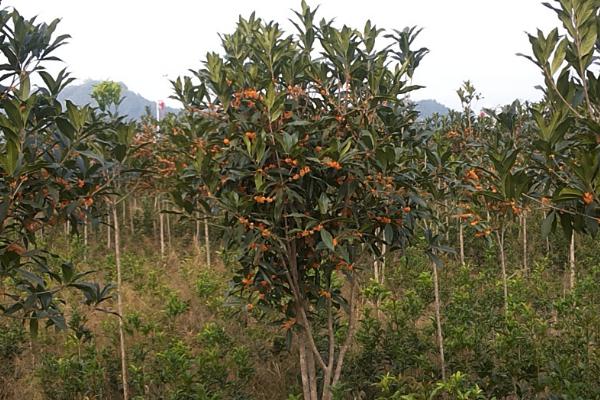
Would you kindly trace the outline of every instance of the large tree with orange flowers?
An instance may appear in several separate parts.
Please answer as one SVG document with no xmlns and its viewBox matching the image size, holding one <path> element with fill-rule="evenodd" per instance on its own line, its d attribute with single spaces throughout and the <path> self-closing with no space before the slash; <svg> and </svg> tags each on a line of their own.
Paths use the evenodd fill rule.
<svg viewBox="0 0 600 400">
<path fill-rule="evenodd" d="M 387 245 L 387 251 L 404 248 L 412 236 L 416 220 L 427 213 L 424 202 L 416 192 L 415 114 L 402 97 L 419 87 L 407 84 L 427 49 L 410 50 L 418 31 L 413 28 L 385 35 L 368 21 L 363 30 L 335 26 L 330 22 L 315 23 L 315 11 L 303 3 L 295 23 L 298 33 L 287 37 L 276 22 L 267 23 L 253 16 L 240 20 L 234 33 L 222 36 L 223 54 L 208 53 L 205 66 L 192 76 L 174 81 L 176 96 L 185 106 L 185 120 L 172 139 L 183 156 L 174 199 L 189 212 L 211 203 L 221 209 L 224 247 L 237 255 L 235 285 L 239 295 L 247 299 L 247 312 L 275 316 L 297 345 L 304 399 L 332 399 L 334 387 L 340 382 L 344 358 L 353 340 L 361 268 Z"/>
</svg>

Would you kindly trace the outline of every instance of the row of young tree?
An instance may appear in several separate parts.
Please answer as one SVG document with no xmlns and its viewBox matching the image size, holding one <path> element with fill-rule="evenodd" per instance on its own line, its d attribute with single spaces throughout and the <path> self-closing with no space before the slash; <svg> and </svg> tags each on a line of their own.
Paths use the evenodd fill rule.
<svg viewBox="0 0 600 400">
<path fill-rule="evenodd" d="M 63 292 L 70 288 L 81 291 L 87 304 L 101 312 L 114 287 L 84 281 L 87 274 L 45 250 L 43 243 L 58 225 L 87 237 L 89 227 L 106 224 L 108 247 L 114 247 L 117 271 L 115 314 L 122 316 L 120 258 L 121 231 L 129 225 L 118 208 L 132 216 L 139 198 L 153 203 L 160 212 L 155 227 L 163 257 L 173 214 L 182 221 L 193 221 L 194 239 L 199 242 L 203 223 L 207 262 L 211 266 L 209 230 L 220 235 L 211 243 L 224 251 L 236 273 L 230 295 L 244 299 L 245 311 L 259 320 L 276 322 L 286 331 L 289 345 L 297 355 L 303 399 L 332 399 L 344 376 L 345 359 L 354 344 L 366 285 L 383 285 L 392 261 L 415 246 L 428 256 L 432 268 L 439 376 L 448 379 L 444 350 L 439 270 L 450 258 L 469 263 L 465 245 L 472 237 L 496 242 L 503 299 L 501 314 L 508 315 L 511 305 L 505 235 L 516 225 L 520 230 L 523 274 L 528 273 L 528 228 L 540 224 L 543 236 L 560 227 L 569 239 L 569 287 L 575 287 L 575 248 L 578 236 L 598 233 L 598 174 L 600 166 L 600 85 L 593 66 L 598 52 L 599 3 L 589 0 L 562 0 L 546 5 L 557 13 L 563 29 L 529 36 L 533 55 L 527 56 L 544 75 L 544 100 L 536 104 L 515 104 L 476 115 L 472 108 L 479 95 L 468 81 L 458 92 L 464 110 L 421 121 L 406 96 L 420 87 L 412 84 L 413 74 L 429 50 L 413 48 L 419 29 L 386 32 L 367 22 L 362 31 L 316 18 L 316 11 L 303 2 L 293 22 L 297 34 L 287 36 L 277 23 L 241 17 L 234 33 L 222 36 L 222 53 L 209 53 L 203 68 L 173 82 L 175 96 L 184 110 L 161 121 L 128 122 L 118 114 L 119 88 L 107 82 L 94 90 L 99 109 L 59 103 L 56 96 L 71 80 L 66 70 L 52 76 L 44 68 L 68 37 L 53 35 L 58 21 L 47 24 L 25 19 L 15 9 L 0 12 L 3 53 L 0 126 L 3 132 L 0 153 L 0 266 L 3 315 L 24 320 L 35 334 L 39 321 L 65 329 Z M 120 319 L 123 398 L 128 398 L 127 353 Z"/>
</svg>

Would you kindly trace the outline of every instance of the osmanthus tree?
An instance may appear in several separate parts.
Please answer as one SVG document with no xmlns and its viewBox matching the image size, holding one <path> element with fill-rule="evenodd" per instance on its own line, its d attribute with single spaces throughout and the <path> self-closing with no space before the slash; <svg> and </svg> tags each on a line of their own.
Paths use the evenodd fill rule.
<svg viewBox="0 0 600 400">
<path fill-rule="evenodd" d="M 597 58 L 600 53 L 598 38 L 600 15 L 600 3 L 592 0 L 562 0 L 543 4 L 555 12 L 562 25 L 564 34 L 560 34 L 558 29 L 554 29 L 546 35 L 539 29 L 536 35 L 529 35 L 533 55 L 526 57 L 539 67 L 544 77 L 544 102 L 532 110 L 539 132 L 535 145 L 537 151 L 533 166 L 538 170 L 541 183 L 539 203 L 548 210 L 541 229 L 546 235 L 559 224 L 570 239 L 569 253 L 570 275 L 569 281 L 572 289 L 575 284 L 575 232 L 595 235 L 598 230 L 600 211 L 599 191 L 600 153 L 600 88 L 599 75 L 596 70 Z"/>
<path fill-rule="evenodd" d="M 58 59 L 51 53 L 65 43 L 68 36 L 54 36 L 58 19 L 49 24 L 35 22 L 35 18 L 27 20 L 15 10 L 0 10 L 0 49 L 4 56 L 0 81 L 0 255 L 1 309 L 6 316 L 28 320 L 32 332 L 37 331 L 39 320 L 46 320 L 47 324 L 65 329 L 61 292 L 68 288 L 75 288 L 82 291 L 88 304 L 95 305 L 108 297 L 110 288 L 83 281 L 84 273 L 78 273 L 70 262 L 62 260 L 38 245 L 40 239 L 56 225 L 68 221 L 75 232 L 87 214 L 94 215 L 98 201 L 108 191 L 110 184 L 104 177 L 106 165 L 97 148 L 96 134 L 103 129 L 103 124 L 92 119 L 92 111 L 87 107 L 79 108 L 68 101 L 64 110 L 56 96 L 71 80 L 64 70 L 53 76 L 44 69 L 45 63 Z M 35 77 L 41 78 L 42 86 L 36 87 L 31 84 Z"/>
<path fill-rule="evenodd" d="M 204 68 L 174 83 L 176 96 L 185 106 L 185 118 L 180 131 L 171 136 L 182 156 L 177 164 L 179 174 L 174 199 L 190 213 L 209 198 L 221 208 L 224 248 L 237 254 L 238 271 L 234 281 L 238 294 L 247 298 L 247 312 L 276 317 L 297 345 L 304 399 L 331 399 L 342 375 L 344 358 L 352 343 L 357 323 L 356 311 L 361 266 L 380 254 L 384 242 L 389 252 L 407 246 L 418 218 L 428 214 L 413 184 L 418 173 L 414 147 L 414 114 L 401 98 L 416 87 L 407 83 L 427 49 L 410 50 L 418 31 L 409 28 L 382 37 L 382 31 L 368 22 L 362 31 L 345 26 L 339 28 L 326 21 L 315 23 L 315 12 L 304 3 L 294 23 L 299 33 L 287 37 L 276 22 L 267 23 L 253 16 L 240 20 L 234 34 L 222 35 L 223 55 L 209 52 Z"/>
<path fill-rule="evenodd" d="M 508 312 L 509 307 L 508 280 L 506 257 L 505 237 L 510 222 L 523 213 L 525 196 L 530 193 L 532 186 L 532 178 L 528 168 L 528 161 L 519 158 L 521 150 L 515 146 L 515 137 L 518 127 L 513 118 L 505 113 L 492 113 L 496 122 L 482 139 L 485 151 L 479 174 L 472 168 L 466 178 L 475 183 L 476 195 L 474 199 L 486 208 L 490 227 L 485 230 L 485 234 L 494 233 L 497 243 L 502 276 L 504 311 Z"/>
<path fill-rule="evenodd" d="M 600 82 L 596 66 L 600 48 L 598 37 L 600 14 L 600 2 L 591 0 L 562 0 L 545 3 L 547 7 L 553 10 L 562 24 L 564 35 L 556 28 L 546 35 L 539 29 L 536 35 L 529 35 L 533 54 L 526 57 L 539 67 L 544 77 L 544 102 L 531 110 L 539 131 L 535 143 L 536 152 L 532 166 L 538 169 L 543 183 L 541 193 L 546 196 L 538 200 L 549 210 L 542 228 L 546 234 L 559 223 L 567 235 L 573 239 L 573 231 L 596 235 L 600 213 L 599 191 L 600 177 Z"/>
</svg>

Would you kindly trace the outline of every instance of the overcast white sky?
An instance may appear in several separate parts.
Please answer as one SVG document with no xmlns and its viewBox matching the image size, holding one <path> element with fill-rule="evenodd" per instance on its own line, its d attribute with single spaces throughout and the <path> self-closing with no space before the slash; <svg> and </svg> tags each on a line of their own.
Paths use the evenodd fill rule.
<svg viewBox="0 0 600 400">
<path fill-rule="evenodd" d="M 290 27 L 287 19 L 292 17 L 291 9 L 299 9 L 300 0 L 278 0 L 245 1 L 237 0 L 204 1 L 180 0 L 104 0 L 100 1 L 46 0 L 4 0 L 2 6 L 14 6 L 26 17 L 37 15 L 46 22 L 57 17 L 62 19 L 59 30 L 72 36 L 70 43 L 58 52 L 76 78 L 111 79 L 125 82 L 129 88 L 152 100 L 165 99 L 172 93 L 168 80 L 185 73 L 190 68 L 198 69 L 208 51 L 219 50 L 218 32 L 227 33 L 232 31 L 240 14 L 247 16 L 254 10 L 264 19 L 280 21 L 285 28 Z M 368 18 L 379 27 L 393 29 L 416 25 L 425 28 L 416 44 L 431 49 L 415 76 L 414 83 L 428 86 L 413 95 L 415 99 L 432 98 L 452 107 L 458 107 L 459 103 L 455 92 L 464 80 L 470 79 L 484 96 L 479 106 L 494 106 L 510 102 L 515 98 L 536 100 L 540 95 L 534 86 L 542 82 L 538 71 L 528 60 L 515 56 L 516 52 L 531 53 L 525 31 L 533 32 L 539 27 L 546 31 L 556 25 L 555 15 L 537 0 L 361 0 L 308 0 L 311 5 L 321 4 L 318 17 L 335 18 L 338 23 L 361 29 Z"/>
</svg>

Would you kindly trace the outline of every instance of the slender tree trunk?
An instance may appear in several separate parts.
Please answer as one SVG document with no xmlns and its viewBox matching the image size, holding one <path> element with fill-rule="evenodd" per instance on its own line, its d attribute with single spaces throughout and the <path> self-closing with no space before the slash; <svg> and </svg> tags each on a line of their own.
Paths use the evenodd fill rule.
<svg viewBox="0 0 600 400">
<path fill-rule="evenodd" d="M 569 287 L 571 291 L 575 288 L 576 280 L 576 276 L 575 253 L 575 233 L 573 230 L 570 238 L 569 255 Z"/>
<path fill-rule="evenodd" d="M 433 274 L 434 291 L 435 307 L 435 314 L 437 334 L 437 338 L 439 350 L 440 364 L 441 372 L 442 376 L 442 380 L 446 380 L 446 370 L 444 348 L 444 343 L 442 327 L 441 321 L 439 281 L 438 273 L 438 269 L 435 263 L 432 262 Z"/>
<path fill-rule="evenodd" d="M 303 338 L 300 338 L 300 334 L 298 337 L 298 346 L 301 375 L 303 394 L 304 400 L 310 400 L 311 398 L 310 385 L 306 355 L 307 352 L 306 345 Z"/>
<path fill-rule="evenodd" d="M 200 253 L 200 247 L 201 227 L 200 216 L 199 212 L 196 213 L 195 228 L 195 237 L 194 244 L 198 253 Z"/>
<path fill-rule="evenodd" d="M 106 224 L 107 232 L 107 248 L 110 249 L 112 248 L 111 242 L 112 240 L 111 223 L 111 219 L 110 212 L 107 216 L 107 226 Z"/>
<path fill-rule="evenodd" d="M 135 198 L 135 197 L 131 200 L 130 205 L 130 211 L 129 215 L 130 227 L 130 231 L 133 237 L 134 231 L 135 233 L 134 218 L 137 207 L 137 202 Z"/>
<path fill-rule="evenodd" d="M 167 242 L 169 251 L 171 251 L 172 247 L 171 229 L 170 218 L 170 214 L 168 213 L 166 215 L 166 224 Z M 165 205 L 165 209 L 168 211 L 170 210 L 170 207 L 167 202 Z"/>
<path fill-rule="evenodd" d="M 382 286 L 385 282 L 385 267 L 386 259 L 387 245 L 383 243 L 382 248 L 382 257 L 380 263 L 380 280 L 379 282 Z"/>
<path fill-rule="evenodd" d="M 449 230 L 450 224 L 450 219 L 448 213 L 448 202 L 446 199 L 444 202 L 444 210 L 446 214 L 445 219 L 446 226 L 445 235 L 446 242 L 449 243 L 450 241 L 450 228 Z"/>
<path fill-rule="evenodd" d="M 126 208 L 126 201 L 122 201 L 122 214 L 123 228 L 124 232 L 126 229 L 127 219 Z"/>
<path fill-rule="evenodd" d="M 123 399 L 128 400 L 129 396 L 127 372 L 127 365 L 123 321 L 124 315 L 122 301 L 122 282 L 121 265 L 120 242 L 120 233 L 118 221 L 118 216 L 116 204 L 113 204 L 112 211 L 114 223 L 114 237 L 115 259 L 117 274 L 117 311 L 119 315 L 119 335 L 121 359 L 122 378 L 123 390 Z"/>
<path fill-rule="evenodd" d="M 307 349 L 307 358 L 306 356 L 307 361 L 308 373 L 310 384 L 310 395 L 311 400 L 318 400 L 318 384 L 316 370 L 315 360 L 313 352 Z"/>
<path fill-rule="evenodd" d="M 164 214 L 163 214 L 161 209 L 159 208 L 158 213 L 159 211 L 159 218 L 160 238 L 160 247 L 161 257 L 164 258 L 165 256 L 165 236 L 164 238 L 165 233 Z M 163 203 L 158 203 L 161 204 Z"/>
<path fill-rule="evenodd" d="M 209 230 L 208 221 L 208 217 L 204 215 L 204 223 L 205 243 L 205 249 L 206 253 L 207 267 L 209 267 L 210 269 L 211 264 L 210 245 Z"/>
<path fill-rule="evenodd" d="M 84 227 L 83 226 L 84 246 L 84 261 L 87 261 L 88 245 L 88 208 L 86 205 L 85 209 L 85 213 L 83 221 Z"/>
<path fill-rule="evenodd" d="M 318 400 L 318 392 L 316 376 L 316 368 L 313 354 L 306 342 L 306 334 L 303 332 L 298 335 L 299 353 L 300 360 L 303 394 L 304 400 Z"/>
<path fill-rule="evenodd" d="M 335 359 L 335 338 L 333 324 L 333 313 L 331 299 L 327 299 L 327 312 L 328 316 L 327 321 L 328 341 L 329 346 L 328 353 L 327 367 L 324 372 L 323 383 L 323 387 L 322 400 L 331 400 L 332 391 L 331 382 L 333 371 Z"/>
<path fill-rule="evenodd" d="M 380 264 L 380 260 L 379 258 L 375 258 L 373 266 L 373 276 L 376 282 L 379 283 L 380 281 L 379 268 Z M 379 228 L 377 228 L 375 232 L 376 237 L 377 236 L 380 236 L 381 233 Z M 383 249 L 382 252 L 383 254 Z"/>
<path fill-rule="evenodd" d="M 152 217 L 153 232 L 155 241 L 155 244 L 159 235 L 158 233 L 158 229 L 155 216 L 159 211 L 158 202 L 158 197 L 157 195 L 154 199 L 154 203 L 153 208 L 154 213 Z"/>
<path fill-rule="evenodd" d="M 464 232 L 463 225 L 459 219 L 459 246 L 460 262 L 463 267 L 465 264 L 464 242 Z"/>
<path fill-rule="evenodd" d="M 521 217 L 522 225 L 522 234 L 523 256 L 523 269 L 526 275 L 529 271 L 528 262 L 528 255 L 527 251 L 528 251 L 527 228 L 527 217 L 525 212 L 524 211 Z"/>
<path fill-rule="evenodd" d="M 496 232 L 497 235 L 499 248 L 501 265 L 503 286 L 504 308 L 505 315 L 508 311 L 508 289 L 506 265 L 505 254 L 504 242 L 505 232 L 505 227 L 500 228 L 500 232 Z"/>
</svg>

